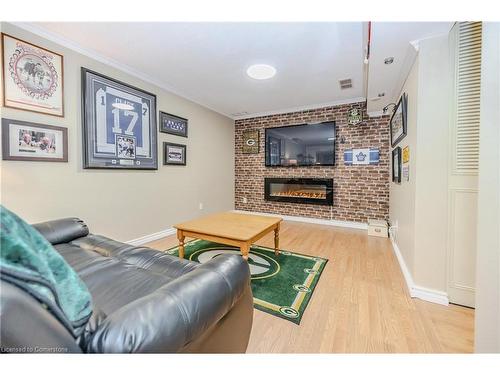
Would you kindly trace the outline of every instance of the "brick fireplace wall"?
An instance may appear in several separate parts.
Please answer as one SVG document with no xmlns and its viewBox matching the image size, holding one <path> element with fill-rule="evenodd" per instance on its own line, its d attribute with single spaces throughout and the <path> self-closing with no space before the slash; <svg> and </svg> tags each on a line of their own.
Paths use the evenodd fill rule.
<svg viewBox="0 0 500 375">
<path fill-rule="evenodd" d="M 390 174 L 389 163 L 390 152 L 389 143 L 389 116 L 370 117 L 365 124 L 354 126 L 347 125 L 347 111 L 353 104 L 339 106 L 245 119 L 235 121 L 235 209 L 240 210 L 345 221 L 366 222 L 367 218 L 388 219 L 389 207 L 389 178 Z M 288 125 L 332 121 L 336 122 L 337 136 L 335 160 L 335 166 L 289 167 L 265 167 L 265 128 Z M 334 207 L 309 204 L 264 201 L 264 177 L 302 177 L 333 178 Z M 343 151 L 348 148 L 378 147 L 380 151 L 380 163 L 376 165 L 343 165 Z M 260 129 L 260 149 L 258 154 L 242 154 L 242 131 Z M 340 137 L 345 137 L 345 144 L 340 142 Z M 243 203 L 243 198 L 247 198 L 247 203 Z M 357 103 L 364 108 L 364 103 Z"/>
</svg>

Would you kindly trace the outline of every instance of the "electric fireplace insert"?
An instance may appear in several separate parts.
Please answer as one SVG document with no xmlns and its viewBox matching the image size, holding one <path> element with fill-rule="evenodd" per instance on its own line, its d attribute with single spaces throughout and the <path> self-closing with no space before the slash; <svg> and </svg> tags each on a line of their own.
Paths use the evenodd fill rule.
<svg viewBox="0 0 500 375">
<path fill-rule="evenodd" d="M 313 178 L 265 178 L 264 183 L 265 199 L 269 201 L 273 201 L 299 203 L 326 205 L 333 205 L 333 179 Z"/>
</svg>

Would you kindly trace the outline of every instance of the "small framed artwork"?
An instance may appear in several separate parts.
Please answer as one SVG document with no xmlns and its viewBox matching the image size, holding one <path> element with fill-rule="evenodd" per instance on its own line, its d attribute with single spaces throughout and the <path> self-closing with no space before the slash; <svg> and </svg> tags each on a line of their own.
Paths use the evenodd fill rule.
<svg viewBox="0 0 500 375">
<path fill-rule="evenodd" d="M 186 145 L 172 143 L 164 142 L 163 144 L 164 160 L 163 165 L 186 165 Z"/>
<path fill-rule="evenodd" d="M 68 145 L 67 128 L 8 119 L 3 118 L 2 121 L 2 160 L 35 161 L 68 162 Z"/>
<path fill-rule="evenodd" d="M 409 163 L 410 157 L 410 155 L 409 146 L 407 146 L 403 148 L 402 153 L 402 160 L 403 164 Z"/>
<path fill-rule="evenodd" d="M 82 99 L 84 168 L 127 169 L 158 169 L 157 156 L 156 99 L 155 95 L 140 89 L 89 70 L 82 67 Z"/>
<path fill-rule="evenodd" d="M 6 34 L 1 33 L 2 42 L 3 82 L 3 102 L 4 106 L 23 110 L 64 117 L 63 68 L 63 56 L 57 53 Z"/>
<path fill-rule="evenodd" d="M 356 106 L 348 110 L 347 116 L 347 120 L 348 124 L 354 126 L 360 124 L 363 120 L 363 113 L 360 107 Z"/>
<path fill-rule="evenodd" d="M 160 111 L 159 116 L 160 126 L 159 131 L 164 133 L 181 136 L 183 137 L 187 137 L 188 125 L 188 120 L 184 118 Z"/>
<path fill-rule="evenodd" d="M 395 108 L 390 121 L 390 127 L 391 145 L 393 148 L 397 144 L 406 136 L 407 132 L 407 97 L 404 93 L 399 100 Z"/>
<path fill-rule="evenodd" d="M 396 147 L 392 152 L 392 181 L 396 183 L 401 183 L 401 149 L 400 147 Z"/>
<path fill-rule="evenodd" d="M 242 152 L 245 154 L 255 154 L 259 153 L 259 130 L 246 130 L 248 131 L 243 131 L 243 143 Z"/>
</svg>

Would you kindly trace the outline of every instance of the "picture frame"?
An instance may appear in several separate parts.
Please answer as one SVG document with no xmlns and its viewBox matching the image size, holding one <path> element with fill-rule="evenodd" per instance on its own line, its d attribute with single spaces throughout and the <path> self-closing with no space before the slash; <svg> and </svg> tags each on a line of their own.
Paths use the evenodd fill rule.
<svg viewBox="0 0 500 375">
<path fill-rule="evenodd" d="M 401 160 L 401 147 L 396 147 L 392 152 L 392 181 L 396 183 L 401 183 L 401 171 L 402 167 Z"/>
<path fill-rule="evenodd" d="M 6 107 L 60 117 L 64 117 L 64 60 L 63 55 L 5 33 L 1 33 L 2 65 L 2 77 L 3 105 Z"/>
<path fill-rule="evenodd" d="M 355 126 L 362 123 L 363 121 L 363 113 L 362 109 L 358 106 L 353 106 L 348 110 L 347 115 L 347 121 L 348 125 L 353 126 Z"/>
<path fill-rule="evenodd" d="M 141 89 L 82 67 L 81 71 L 82 87 L 83 158 L 83 169 L 115 169 L 158 170 L 157 151 L 156 95 Z"/>
<path fill-rule="evenodd" d="M 260 146 L 259 139 L 260 133 L 258 129 L 256 130 L 247 130 L 243 131 L 243 140 L 242 153 L 247 154 L 258 154 L 259 152 Z"/>
<path fill-rule="evenodd" d="M 407 95 L 403 94 L 400 98 L 397 104 L 394 108 L 394 111 L 391 117 L 390 122 L 390 128 L 391 146 L 394 147 L 406 136 L 407 132 Z"/>
<path fill-rule="evenodd" d="M 188 119 L 168 113 L 161 111 L 159 113 L 159 132 L 175 135 L 184 137 L 188 138 Z"/>
<path fill-rule="evenodd" d="M 67 128 L 63 127 L 42 124 L 3 118 L 2 119 L 2 160 L 29 161 L 68 162 L 68 141 Z"/>
<path fill-rule="evenodd" d="M 163 165 L 179 165 L 186 166 L 186 152 L 187 148 L 186 145 L 174 143 L 167 142 L 163 142 L 163 154 L 164 158 Z"/>
</svg>

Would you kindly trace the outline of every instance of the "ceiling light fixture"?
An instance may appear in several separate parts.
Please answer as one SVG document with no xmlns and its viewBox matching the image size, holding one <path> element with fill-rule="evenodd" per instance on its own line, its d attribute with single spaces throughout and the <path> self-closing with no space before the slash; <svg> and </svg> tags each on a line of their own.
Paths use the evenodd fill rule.
<svg viewBox="0 0 500 375">
<path fill-rule="evenodd" d="M 384 59 L 384 63 L 387 65 L 389 65 L 393 63 L 394 59 L 394 57 L 388 57 Z"/>
<path fill-rule="evenodd" d="M 254 64 L 256 65 L 251 65 L 246 71 L 248 76 L 254 79 L 261 80 L 269 79 L 276 75 L 276 69 L 272 66 L 265 64 Z"/>
</svg>

